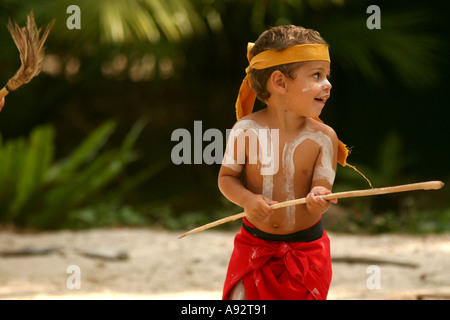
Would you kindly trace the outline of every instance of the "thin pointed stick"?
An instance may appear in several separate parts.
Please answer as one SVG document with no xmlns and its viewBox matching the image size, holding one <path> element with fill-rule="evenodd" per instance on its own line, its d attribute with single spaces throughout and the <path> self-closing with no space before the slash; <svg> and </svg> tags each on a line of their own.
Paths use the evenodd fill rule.
<svg viewBox="0 0 450 320">
<path fill-rule="evenodd" d="M 402 185 L 389 187 L 377 188 L 361 190 L 333 193 L 321 196 L 323 199 L 327 200 L 344 198 L 369 196 L 386 194 L 417 190 L 434 190 L 441 189 L 445 184 L 441 181 L 428 181 L 430 182 L 425 182 Z M 189 235 L 209 229 L 225 223 L 237 220 L 244 217 L 247 213 L 242 212 L 207 224 L 189 231 L 180 236 L 179 239 Z M 306 204 L 306 198 L 300 198 L 271 205 L 271 208 L 276 209 L 295 205 Z"/>
<path fill-rule="evenodd" d="M 40 73 L 44 56 L 44 44 L 54 23 L 54 20 L 49 24 L 41 37 L 40 36 L 41 29 L 36 26 L 33 11 L 27 17 L 27 25 L 22 28 L 15 24 L 13 24 L 9 19 L 8 28 L 10 33 L 20 53 L 21 65 L 16 73 L 0 91 L 0 100 L 12 91 L 29 82 Z"/>
</svg>

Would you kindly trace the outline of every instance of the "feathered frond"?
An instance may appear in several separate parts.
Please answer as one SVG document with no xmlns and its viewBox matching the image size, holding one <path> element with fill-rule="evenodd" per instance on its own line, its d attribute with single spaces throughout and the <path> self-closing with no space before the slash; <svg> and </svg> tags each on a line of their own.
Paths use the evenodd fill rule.
<svg viewBox="0 0 450 320">
<path fill-rule="evenodd" d="M 15 75 L 7 82 L 8 91 L 12 91 L 27 83 L 40 73 L 44 56 L 44 44 L 55 21 L 50 22 L 45 30 L 41 38 L 40 37 L 41 29 L 37 27 L 32 11 L 27 17 L 27 25 L 21 28 L 15 23 L 13 24 L 9 19 L 8 28 L 15 43 L 20 53 L 21 66 Z"/>
</svg>

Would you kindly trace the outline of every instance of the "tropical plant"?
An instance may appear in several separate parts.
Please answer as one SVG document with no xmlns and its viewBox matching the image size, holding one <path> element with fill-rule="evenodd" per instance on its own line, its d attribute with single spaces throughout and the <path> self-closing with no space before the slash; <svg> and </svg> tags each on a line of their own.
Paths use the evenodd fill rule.
<svg viewBox="0 0 450 320">
<path fill-rule="evenodd" d="M 28 139 L 20 138 L 4 141 L 0 146 L 0 220 L 5 223 L 14 223 L 18 225 L 39 228 L 57 228 L 62 226 L 72 211 L 91 206 L 113 198 L 123 200 L 125 193 L 138 186 L 143 179 L 148 178 L 148 173 L 142 173 L 137 177 L 132 177 L 123 183 L 117 184 L 118 179 L 128 165 L 138 157 L 132 148 L 145 125 L 145 121 L 141 120 L 136 123 L 125 138 L 120 148 L 114 149 L 106 149 L 105 145 L 117 126 L 113 121 L 107 121 L 94 131 L 67 157 L 55 162 L 54 155 L 54 143 L 55 131 L 53 127 L 49 125 L 39 126 L 32 131 Z"/>
</svg>

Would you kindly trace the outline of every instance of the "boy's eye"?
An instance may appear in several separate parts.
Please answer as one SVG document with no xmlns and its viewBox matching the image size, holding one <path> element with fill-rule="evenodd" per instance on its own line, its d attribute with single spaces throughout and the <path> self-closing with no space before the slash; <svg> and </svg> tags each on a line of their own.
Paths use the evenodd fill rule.
<svg viewBox="0 0 450 320">
<path fill-rule="evenodd" d="M 313 78 L 318 79 L 318 80 L 322 78 L 322 74 L 320 73 L 315 73 L 314 75 L 313 73 Z M 331 76 L 329 74 L 324 77 L 325 78 L 329 80 Z"/>
</svg>

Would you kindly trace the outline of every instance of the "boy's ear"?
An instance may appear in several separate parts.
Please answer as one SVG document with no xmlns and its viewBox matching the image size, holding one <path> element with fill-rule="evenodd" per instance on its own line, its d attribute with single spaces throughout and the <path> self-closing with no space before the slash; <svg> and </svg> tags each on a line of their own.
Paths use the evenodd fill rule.
<svg viewBox="0 0 450 320">
<path fill-rule="evenodd" d="M 271 75 L 269 80 L 271 85 L 274 90 L 281 94 L 284 94 L 286 91 L 286 78 L 284 74 L 281 71 L 277 70 L 271 74 Z"/>
</svg>

